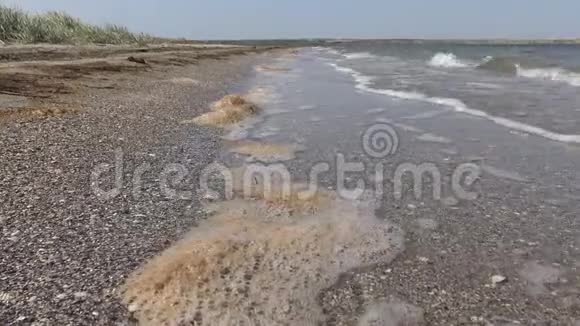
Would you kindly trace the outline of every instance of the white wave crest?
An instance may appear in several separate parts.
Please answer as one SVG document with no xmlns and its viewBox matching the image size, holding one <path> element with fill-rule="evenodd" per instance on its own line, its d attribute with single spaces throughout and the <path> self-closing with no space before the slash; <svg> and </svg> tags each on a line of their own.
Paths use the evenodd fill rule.
<svg viewBox="0 0 580 326">
<path fill-rule="evenodd" d="M 327 63 L 328 65 L 333 67 L 336 71 L 347 74 L 351 75 L 355 80 L 357 85 L 357 88 L 360 89 L 360 85 L 367 87 L 370 85 L 374 78 L 373 77 L 362 74 L 355 70 L 351 68 L 341 66 L 334 63 Z"/>
<path fill-rule="evenodd" d="M 348 59 L 352 60 L 359 59 L 364 59 L 373 58 L 377 56 L 367 52 L 358 52 L 356 53 L 348 53 L 343 55 Z"/>
<path fill-rule="evenodd" d="M 338 56 L 343 54 L 339 51 L 335 49 L 329 47 L 325 47 L 319 46 L 317 47 L 310 48 L 313 50 L 319 52 L 326 53 L 330 55 L 336 55 Z"/>
<path fill-rule="evenodd" d="M 580 144 L 580 135 L 570 134 L 561 134 L 547 130 L 531 125 L 501 117 L 491 115 L 483 111 L 470 108 L 459 99 L 452 98 L 430 97 L 422 93 L 392 90 L 388 89 L 377 89 L 370 86 L 372 78 L 350 68 L 345 68 L 333 63 L 330 63 L 338 72 L 350 74 L 356 81 L 356 88 L 370 93 L 380 94 L 407 100 L 413 100 L 435 104 L 449 107 L 456 112 L 460 112 L 485 119 L 502 126 L 512 129 L 532 134 L 552 140 L 567 143 L 575 143 Z"/>
<path fill-rule="evenodd" d="M 580 87 L 580 74 L 571 72 L 560 68 L 547 68 L 527 69 L 523 68 L 519 65 L 516 65 L 517 72 L 518 76 L 522 77 L 547 80 L 567 83 L 572 86 Z"/>
<path fill-rule="evenodd" d="M 434 67 L 455 68 L 463 68 L 470 67 L 471 65 L 462 61 L 458 59 L 456 55 L 452 53 L 438 53 L 433 56 L 429 62 L 429 65 Z"/>
<path fill-rule="evenodd" d="M 494 56 L 487 56 L 483 58 L 481 64 L 485 64 L 490 62 L 495 59 Z"/>
</svg>

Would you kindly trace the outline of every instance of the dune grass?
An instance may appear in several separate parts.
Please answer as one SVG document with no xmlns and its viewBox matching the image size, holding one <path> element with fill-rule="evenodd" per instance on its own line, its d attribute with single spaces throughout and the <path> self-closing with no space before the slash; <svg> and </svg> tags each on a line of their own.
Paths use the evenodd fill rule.
<svg viewBox="0 0 580 326">
<path fill-rule="evenodd" d="M 19 9 L 0 4 L 0 40 L 9 43 L 20 43 L 29 44 L 38 43 L 61 44 L 141 44 L 146 43 L 152 38 L 145 34 L 130 32 L 127 28 L 116 25 L 112 25 L 98 26 L 85 23 L 78 19 L 62 12 L 51 12 L 40 14 L 31 14 Z"/>
</svg>

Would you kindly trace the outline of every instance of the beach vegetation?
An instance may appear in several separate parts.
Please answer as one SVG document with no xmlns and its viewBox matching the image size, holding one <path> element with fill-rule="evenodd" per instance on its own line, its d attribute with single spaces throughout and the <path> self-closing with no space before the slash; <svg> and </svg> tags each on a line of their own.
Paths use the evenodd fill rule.
<svg viewBox="0 0 580 326">
<path fill-rule="evenodd" d="M 29 13 L 21 9 L 0 4 L 0 40 L 6 43 L 10 43 L 33 44 L 37 43 L 58 44 L 69 44 L 73 45 L 86 44 L 138 44 L 147 43 L 151 38 L 150 36 L 142 33 L 133 33 L 123 26 L 108 24 L 103 26 L 99 26 L 86 23 L 64 12 Z"/>
</svg>

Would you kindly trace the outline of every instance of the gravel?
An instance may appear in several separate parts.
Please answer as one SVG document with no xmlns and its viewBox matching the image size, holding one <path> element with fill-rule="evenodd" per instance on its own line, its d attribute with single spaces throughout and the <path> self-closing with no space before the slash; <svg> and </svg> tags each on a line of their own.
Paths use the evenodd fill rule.
<svg viewBox="0 0 580 326">
<path fill-rule="evenodd" d="M 224 60 L 202 60 L 198 65 L 172 68 L 140 75 L 126 75 L 116 79 L 117 88 L 91 90 L 78 113 L 43 119 L 0 122 L 0 183 L 0 251 L 0 325 L 112 325 L 129 323 L 129 314 L 119 301 L 119 289 L 126 277 L 148 259 L 169 246 L 204 217 L 195 190 L 200 171 L 215 158 L 220 147 L 219 136 L 215 130 L 179 123 L 206 110 L 211 102 L 220 98 L 252 72 L 251 66 L 259 60 L 259 56 L 237 56 Z M 115 164 L 116 151 L 122 152 L 123 170 L 123 186 L 118 196 L 109 199 L 97 197 L 91 186 L 91 172 L 102 163 Z M 183 164 L 190 174 L 176 187 L 194 192 L 192 198 L 185 200 L 169 200 L 159 186 L 160 173 L 170 164 Z M 134 172 L 139 166 L 148 168 L 142 176 L 140 191 L 134 196 Z M 100 179 L 103 189 L 113 188 L 114 171 L 103 173 Z M 176 78 L 192 78 L 200 83 L 171 82 Z"/>
</svg>

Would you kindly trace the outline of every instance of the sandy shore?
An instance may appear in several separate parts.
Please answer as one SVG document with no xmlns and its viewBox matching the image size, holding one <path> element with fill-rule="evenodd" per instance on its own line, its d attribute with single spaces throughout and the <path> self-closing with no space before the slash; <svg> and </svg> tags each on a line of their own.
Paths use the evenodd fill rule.
<svg viewBox="0 0 580 326">
<path fill-rule="evenodd" d="M 188 48 L 150 51 L 115 48 L 107 55 L 68 57 L 61 54 L 79 49 L 60 47 L 51 61 L 0 62 L 0 83 L 6 91 L 0 97 L 0 157 L 2 161 L 0 219 L 0 321 L 18 325 L 113 325 L 117 324 L 220 325 L 238 324 L 285 325 L 578 325 L 579 264 L 576 172 L 577 148 L 517 134 L 487 121 L 450 113 L 443 108 L 359 91 L 352 77 L 334 69 L 317 50 L 263 53 L 267 48 Z M 215 161 L 229 166 L 234 180 L 257 163 L 283 163 L 289 177 L 290 197 L 274 191 L 268 194 L 258 178 L 248 178 L 252 194 L 240 196 L 241 187 L 233 187 L 234 200 L 222 202 L 219 195 L 196 190 L 203 170 Z M 433 163 L 440 174 L 442 197 L 437 199 L 435 183 L 418 196 L 410 179 L 401 180 L 403 196 L 397 199 L 395 172 L 409 163 Z M 359 179 L 369 185 L 358 200 L 341 197 L 338 176 L 332 169 L 342 152 L 348 162 L 361 162 L 368 170 L 346 176 L 347 188 L 353 189 Z M 463 185 L 478 196 L 475 200 L 459 196 L 448 182 L 460 166 L 482 165 L 477 182 Z M 392 124 L 393 151 L 380 159 L 365 140 L 372 126 Z M 307 181 L 316 165 L 327 162 L 332 170 Z M 307 196 L 306 183 L 314 179 L 319 190 Z M 164 185 L 181 192 L 169 197 Z"/>
<path fill-rule="evenodd" d="M 127 311 L 119 302 L 118 288 L 136 268 L 177 240 L 205 217 L 196 196 L 190 201 L 169 201 L 161 195 L 158 179 L 161 171 L 169 163 L 181 163 L 189 168 L 191 180 L 197 180 L 200 169 L 212 162 L 221 144 L 215 129 L 179 123 L 208 110 L 210 103 L 220 98 L 252 71 L 252 66 L 262 59 L 253 53 L 262 52 L 268 48 L 171 46 L 166 48 L 136 49 L 132 48 L 80 49 L 65 47 L 48 47 L 36 52 L 26 48 L 3 48 L 0 52 L 0 158 L 1 162 L 0 249 L 0 322 L 11 325 L 103 325 L 124 324 L 129 321 Z M 115 153 L 122 153 L 123 190 L 113 199 L 98 198 L 91 186 L 91 173 L 100 163 L 115 164 Z M 144 164 L 149 168 L 141 177 L 142 191 L 134 196 L 135 168 Z M 113 182 L 113 172 L 102 174 L 102 189 L 111 189 Z"/>
</svg>

